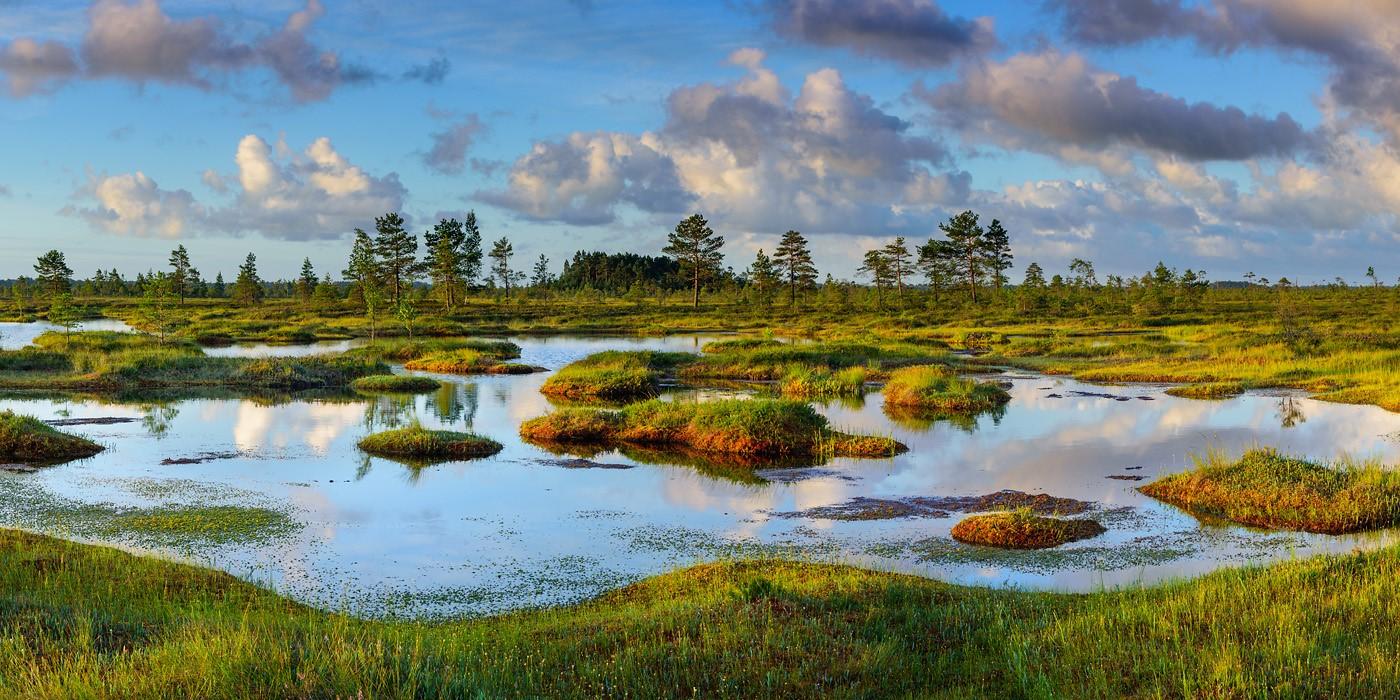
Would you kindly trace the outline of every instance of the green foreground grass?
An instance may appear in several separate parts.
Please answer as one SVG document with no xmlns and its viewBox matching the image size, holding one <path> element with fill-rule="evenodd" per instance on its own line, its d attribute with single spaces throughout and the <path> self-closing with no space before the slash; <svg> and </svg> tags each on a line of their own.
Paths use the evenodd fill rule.
<svg viewBox="0 0 1400 700">
<path fill-rule="evenodd" d="M 8 410 L 0 412 L 0 462 L 18 462 L 28 464 L 55 464 L 92 456 L 104 450 L 102 446 L 87 439 L 62 432 L 32 417 L 20 415 Z"/>
<path fill-rule="evenodd" d="M 1378 529 L 1400 524 L 1400 472 L 1378 463 L 1343 461 L 1329 465 L 1288 457 L 1268 448 L 1248 451 L 1239 460 L 1230 460 L 1215 452 L 1196 459 L 1196 469 L 1163 478 L 1139 488 L 1143 493 L 1175 505 L 1202 518 L 1229 520 L 1253 526 L 1334 534 Z"/>
<path fill-rule="evenodd" d="M 577 605 L 450 622 L 368 621 L 310 609 L 218 572 L 15 531 L 0 532 L 0 695 L 13 698 L 132 697 L 339 697 L 412 698 L 509 697 L 1094 697 L 1381 697 L 1400 685 L 1400 555 L 1398 549 L 1217 572 L 1194 581 L 1126 591 L 1076 595 L 991 590 L 833 565 L 768 561 L 705 564 L 658 576 Z"/>
</svg>

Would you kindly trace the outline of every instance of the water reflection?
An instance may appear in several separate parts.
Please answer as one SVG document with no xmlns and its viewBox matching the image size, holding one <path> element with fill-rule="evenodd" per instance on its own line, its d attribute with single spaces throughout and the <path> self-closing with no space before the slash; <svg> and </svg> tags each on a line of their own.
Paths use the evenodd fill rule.
<svg viewBox="0 0 1400 700">
<path fill-rule="evenodd" d="M 476 611 L 576 599 L 642 576 L 717 556 L 752 554 L 806 555 L 879 566 L 964 582 L 1080 590 L 1197 573 L 1230 564 L 1385 543 L 1389 533 L 1337 538 L 1203 527 L 1189 516 L 1143 497 L 1117 475 L 1152 477 L 1188 466 L 1191 455 L 1212 447 L 1234 455 L 1259 444 L 1321 459 L 1349 455 L 1400 461 L 1400 442 L 1384 437 L 1400 431 L 1400 416 L 1378 408 L 1325 403 L 1298 396 L 1247 395 L 1223 402 L 1171 398 L 1155 387 L 1092 387 L 1062 378 L 1012 376 L 1011 402 L 997 412 L 961 419 L 889 416 L 878 394 L 818 406 L 839 429 L 892 436 L 912 447 L 909 453 L 887 460 L 841 459 L 801 472 L 802 480 L 777 483 L 725 462 L 633 448 L 593 450 L 583 462 L 520 441 L 518 423 L 554 409 L 538 388 L 548 374 L 531 375 L 472 377 L 433 375 L 448 384 L 427 396 L 328 397 L 277 402 L 215 397 L 169 402 L 104 403 L 91 400 L 7 399 L 0 405 L 43 418 L 129 416 L 136 422 L 72 427 L 109 448 L 90 460 L 21 477 L 67 498 L 118 503 L 142 498 L 128 485 L 135 480 L 226 486 L 291 506 L 308 526 L 289 543 L 210 553 L 209 562 L 274 585 L 307 602 L 371 612 L 390 593 L 422 612 Z M 946 539 L 953 518 L 851 522 L 775 518 L 769 514 L 842 503 L 854 497 L 976 496 L 1007 488 L 1092 501 L 1105 507 L 1109 533 L 1044 559 L 1013 552 L 979 559 Z M 506 446 L 493 458 L 414 468 L 362 454 L 354 443 L 371 432 L 416 422 L 435 428 L 473 430 Z M 602 348 L 697 349 L 698 338 L 519 338 L 524 362 L 554 368 Z M 675 391 L 671 401 L 752 395 L 749 389 Z M 228 457 L 190 463 L 160 464 L 205 453 Z"/>
</svg>

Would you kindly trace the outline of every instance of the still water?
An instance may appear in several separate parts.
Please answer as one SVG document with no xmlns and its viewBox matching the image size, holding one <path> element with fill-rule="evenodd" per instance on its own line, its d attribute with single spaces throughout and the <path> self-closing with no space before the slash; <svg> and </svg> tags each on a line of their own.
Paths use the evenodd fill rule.
<svg viewBox="0 0 1400 700">
<path fill-rule="evenodd" d="M 311 401 L 189 400 L 155 406 L 27 399 L 0 400 L 0 407 L 47 418 L 131 417 L 136 422 L 69 427 L 109 448 L 92 459 L 1 479 L 69 501 L 141 505 L 224 502 L 271 506 L 290 512 L 303 525 L 294 535 L 271 543 L 163 554 L 186 557 L 266 584 L 308 603 L 365 614 L 449 615 L 576 600 L 675 567 L 726 556 L 775 555 L 852 563 L 972 584 L 1080 591 L 1191 575 L 1230 565 L 1373 546 L 1392 540 L 1391 532 L 1338 538 L 1204 525 L 1133 490 L 1142 480 L 1179 470 L 1209 447 L 1234 455 L 1257 445 L 1328 460 L 1343 455 L 1400 460 L 1400 416 L 1375 407 L 1329 404 L 1294 395 L 1251 394 L 1220 403 L 1172 398 L 1155 385 L 1107 387 L 1016 372 L 1005 374 L 1013 399 L 1004 412 L 961 425 L 891 420 L 874 392 L 862 403 L 819 406 L 838 428 L 894 436 L 912 449 L 893 460 L 840 459 L 807 471 L 773 473 L 770 483 L 739 483 L 683 466 L 644 464 L 616 452 L 591 457 L 608 468 L 565 468 L 559 457 L 518 440 L 518 424 L 554 408 L 537 389 L 548 374 L 480 377 L 436 376 L 450 383 L 437 393 L 417 397 Z M 1004 488 L 1093 501 L 1108 533 L 1046 553 L 1006 552 L 963 546 L 947 537 L 959 516 L 850 522 L 794 516 L 795 512 L 861 497 L 979 496 Z M 506 448 L 493 458 L 416 469 L 360 453 L 354 443 L 366 434 L 415 420 L 431 427 L 469 429 L 499 440 Z M 552 369 L 603 349 L 697 350 L 706 338 L 674 336 L 665 338 L 522 337 L 522 361 Z M 53 531 L 62 527 L 22 519 L 15 508 L 0 507 L 0 523 Z M 304 348 L 242 346 L 242 353 L 302 352 Z"/>
</svg>

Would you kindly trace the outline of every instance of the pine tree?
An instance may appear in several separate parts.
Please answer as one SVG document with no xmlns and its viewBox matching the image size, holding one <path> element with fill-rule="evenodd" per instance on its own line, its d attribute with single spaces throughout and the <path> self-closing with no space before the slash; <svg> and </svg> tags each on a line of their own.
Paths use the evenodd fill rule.
<svg viewBox="0 0 1400 700">
<path fill-rule="evenodd" d="M 494 277 L 499 280 L 505 291 L 506 298 L 510 298 L 513 283 L 522 278 L 524 274 L 513 271 L 510 267 L 510 261 L 513 254 L 513 247 L 508 238 L 504 237 L 495 242 L 492 247 L 489 256 L 492 260 L 491 272 Z"/>
<path fill-rule="evenodd" d="M 216 278 L 212 286 L 211 292 L 214 297 L 218 298 L 222 298 L 226 296 L 226 284 L 221 272 L 216 273 Z"/>
<path fill-rule="evenodd" d="M 661 252 L 675 259 L 680 265 L 682 273 L 692 284 L 692 306 L 698 308 L 701 282 L 717 273 L 723 260 L 721 249 L 725 240 L 713 231 L 704 217 L 697 213 L 681 221 L 668 236 L 668 244 Z"/>
<path fill-rule="evenodd" d="M 169 264 L 172 269 L 169 282 L 175 294 L 182 304 L 191 291 L 192 280 L 198 278 L 198 271 L 193 268 L 187 251 L 182 244 L 170 253 Z"/>
<path fill-rule="evenodd" d="M 421 272 L 421 264 L 416 261 L 418 242 L 416 236 L 406 230 L 403 218 L 397 213 L 392 212 L 375 219 L 376 235 L 373 248 L 376 257 L 380 280 L 391 295 L 390 304 L 397 305 L 405 288 L 410 287 Z"/>
<path fill-rule="evenodd" d="M 943 290 L 951 285 L 957 274 L 956 261 L 947 242 L 939 239 L 932 239 L 924 245 L 919 247 L 916 265 L 924 274 L 933 293 L 935 303 L 939 300 Z"/>
<path fill-rule="evenodd" d="M 984 265 L 990 272 L 997 293 L 999 295 L 1006 280 L 1005 272 L 1011 268 L 1013 260 L 1009 240 L 1009 234 L 998 219 L 993 219 L 985 231 L 982 242 Z"/>
<path fill-rule="evenodd" d="M 976 304 L 976 289 L 981 278 L 984 250 L 982 242 L 984 231 L 978 223 L 979 216 L 973 211 L 964 211 L 939 226 L 946 236 L 946 251 L 968 288 L 972 302 Z"/>
<path fill-rule="evenodd" d="M 780 282 L 778 271 L 770 258 L 766 255 L 764 250 L 760 248 L 757 253 L 747 272 L 748 281 L 765 305 L 770 302 L 770 294 Z"/>
<path fill-rule="evenodd" d="M 318 280 L 311 262 L 308 258 L 304 258 L 299 277 L 296 284 L 296 292 L 298 297 L 305 303 L 310 303 L 318 284 Z"/>
<path fill-rule="evenodd" d="M 253 305 L 262 301 L 265 295 L 261 280 L 258 275 L 255 254 L 249 253 L 244 262 L 239 268 L 239 272 L 233 287 L 233 298 L 236 303 L 247 306 Z"/>
<path fill-rule="evenodd" d="M 159 342 L 163 344 L 169 334 L 174 329 L 175 319 L 170 304 L 177 299 L 172 278 L 161 271 L 144 279 L 141 302 L 138 313 L 144 327 L 156 336 Z"/>
<path fill-rule="evenodd" d="M 352 248 L 346 268 L 342 272 L 342 278 L 353 285 L 352 296 L 359 294 L 359 301 L 364 302 L 364 290 L 372 286 L 378 286 L 378 269 L 375 258 L 374 245 L 372 240 L 366 232 L 356 228 Z"/>
<path fill-rule="evenodd" d="M 313 302 L 316 307 L 323 309 L 332 308 L 339 299 L 338 293 L 329 273 L 326 273 L 321 280 L 316 286 L 313 293 Z"/>
<path fill-rule="evenodd" d="M 902 306 L 904 302 L 905 278 L 911 273 L 911 254 L 905 242 L 905 238 L 901 236 L 883 248 L 883 256 L 889 268 L 889 272 L 893 283 L 897 290 L 899 302 Z"/>
<path fill-rule="evenodd" d="M 882 308 L 884 307 L 883 296 L 884 290 L 891 285 L 893 278 L 891 266 L 884 251 L 880 249 L 872 249 L 865 253 L 862 265 L 857 269 L 858 273 L 867 275 L 871 278 L 876 291 L 878 305 Z"/>
<path fill-rule="evenodd" d="M 66 262 L 65 256 L 61 251 L 51 250 L 38 258 L 34 267 L 38 280 L 43 291 L 47 295 L 53 297 L 66 293 L 70 290 L 73 272 Z"/>
<path fill-rule="evenodd" d="M 462 249 L 466 236 L 462 223 L 454 219 L 443 219 L 431 230 L 425 233 L 425 265 L 435 291 L 439 291 L 444 298 L 445 308 L 449 314 L 455 305 L 458 292 L 462 285 L 463 267 Z"/>
<path fill-rule="evenodd" d="M 550 284 L 552 280 L 552 276 L 549 270 L 549 260 L 544 254 L 540 254 L 532 270 L 531 285 L 538 289 L 543 288 Z"/>
<path fill-rule="evenodd" d="M 461 273 L 462 283 L 468 287 L 475 285 L 482 273 L 483 256 L 482 237 L 474 211 L 469 211 L 463 222 L 464 239 L 461 248 Z"/>
<path fill-rule="evenodd" d="M 818 271 L 814 264 L 807 241 L 798 231 L 790 230 L 783 235 L 772 259 L 781 277 L 785 280 L 790 292 L 790 305 L 796 307 L 798 291 L 815 287 Z"/>
</svg>

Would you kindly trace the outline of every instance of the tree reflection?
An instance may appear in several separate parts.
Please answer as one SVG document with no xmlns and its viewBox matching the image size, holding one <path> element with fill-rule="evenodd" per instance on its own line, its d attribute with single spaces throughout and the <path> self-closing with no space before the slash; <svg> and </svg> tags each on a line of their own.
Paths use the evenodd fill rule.
<svg viewBox="0 0 1400 700">
<path fill-rule="evenodd" d="M 1301 402 L 1296 397 L 1290 396 L 1283 396 L 1279 400 L 1277 415 L 1283 428 L 1292 428 L 1299 424 L 1306 422 L 1307 419 L 1302 410 Z"/>
<path fill-rule="evenodd" d="M 179 411 L 174 405 L 166 404 L 150 404 L 141 407 L 143 414 L 142 423 L 149 434 L 159 440 L 166 436 L 174 419 L 179 415 Z"/>
</svg>

